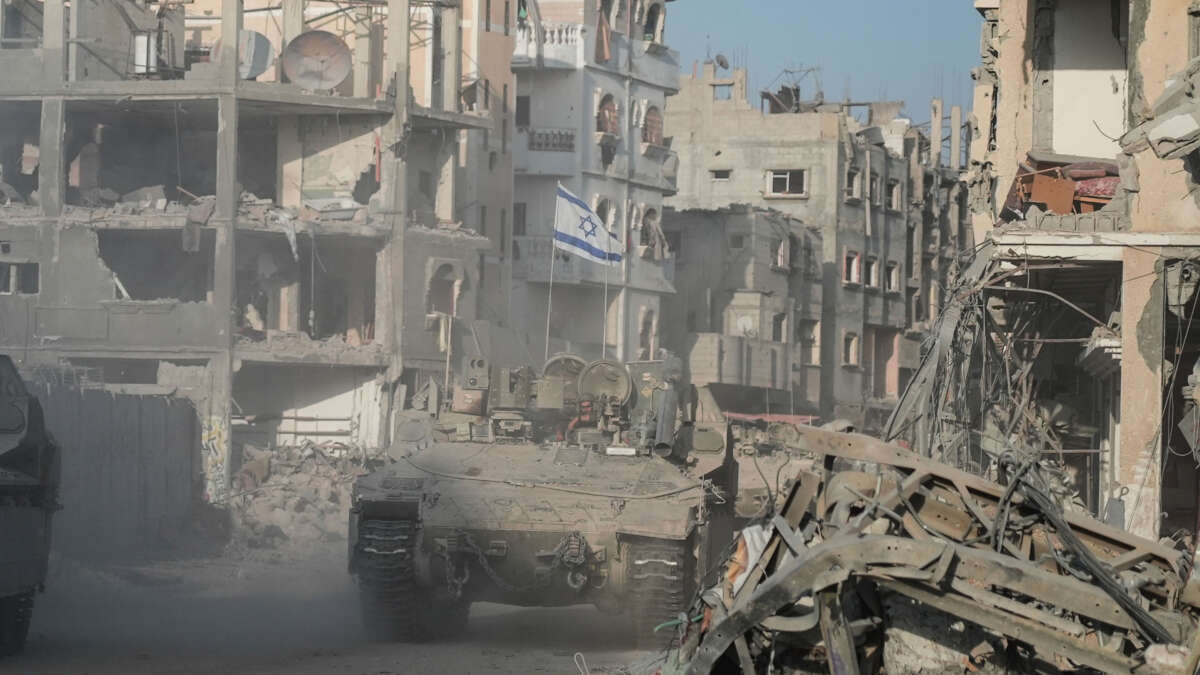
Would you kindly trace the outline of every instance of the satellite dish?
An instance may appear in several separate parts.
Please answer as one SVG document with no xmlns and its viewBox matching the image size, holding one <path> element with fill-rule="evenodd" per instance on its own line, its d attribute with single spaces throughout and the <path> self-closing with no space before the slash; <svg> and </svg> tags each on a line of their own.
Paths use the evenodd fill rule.
<svg viewBox="0 0 1200 675">
<path fill-rule="evenodd" d="M 729 69 L 730 65 L 725 55 L 721 54 L 717 54 L 715 58 L 716 63 L 720 68 L 725 69 Z"/>
<path fill-rule="evenodd" d="M 256 78 L 266 72 L 273 64 L 275 56 L 273 48 L 267 37 L 260 33 L 250 30 L 240 30 L 238 43 L 239 77 L 248 80 Z M 219 39 L 213 44 L 212 53 L 219 54 L 220 50 L 221 40 Z"/>
<path fill-rule="evenodd" d="M 351 51 L 337 36 L 325 31 L 316 30 L 303 33 L 289 42 L 284 50 L 281 58 L 284 71 L 291 82 L 309 90 L 326 90 L 335 88 L 345 80 L 352 70 Z"/>
</svg>

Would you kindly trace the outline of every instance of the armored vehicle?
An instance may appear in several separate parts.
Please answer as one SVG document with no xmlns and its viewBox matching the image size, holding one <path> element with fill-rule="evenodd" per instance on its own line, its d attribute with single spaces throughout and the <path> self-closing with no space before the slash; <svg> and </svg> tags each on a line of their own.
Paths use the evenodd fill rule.
<svg viewBox="0 0 1200 675">
<path fill-rule="evenodd" d="M 431 639 L 463 629 L 471 602 L 484 601 L 524 606 L 594 605 L 605 611 L 628 613 L 640 644 L 659 645 L 675 631 L 654 629 L 675 620 L 690 601 L 697 585 L 732 535 L 731 517 L 737 478 L 726 427 L 692 422 L 689 388 L 680 381 L 681 363 L 675 358 L 626 364 L 605 360 L 588 363 L 573 355 L 552 357 L 538 377 L 529 369 L 493 368 L 479 359 L 470 360 L 445 412 L 399 425 L 392 453 L 396 461 L 360 479 L 354 488 L 350 517 L 349 568 L 358 580 L 365 626 L 379 638 L 406 640 Z"/>
<path fill-rule="evenodd" d="M 46 575 L 49 550 L 51 516 L 57 508 L 58 450 L 45 428 L 42 411 L 37 399 L 30 395 L 9 357 L 0 354 L 0 657 L 13 654 L 23 648 L 30 623 L 34 593 L 42 588 Z"/>
</svg>

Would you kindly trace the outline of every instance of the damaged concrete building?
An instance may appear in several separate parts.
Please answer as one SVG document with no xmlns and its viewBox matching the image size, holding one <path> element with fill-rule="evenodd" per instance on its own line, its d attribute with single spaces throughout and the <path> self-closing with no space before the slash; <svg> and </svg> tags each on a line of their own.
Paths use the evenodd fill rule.
<svg viewBox="0 0 1200 675">
<path fill-rule="evenodd" d="M 673 293 L 673 263 L 661 225 L 663 196 L 673 192 L 676 157 L 664 128 L 664 99 L 678 87 L 679 56 L 663 43 L 667 3 L 662 0 L 545 0 L 522 3 L 512 66 L 516 74 L 515 199 L 513 206 L 513 315 L 524 317 L 526 325 L 539 326 L 549 318 L 550 344 L 547 348 L 543 330 L 528 330 L 533 353 L 570 351 L 591 359 L 605 354 L 623 359 L 649 358 L 658 351 L 663 297 Z M 561 184 L 586 202 L 623 244 L 624 260 L 618 268 L 599 265 L 552 248 L 556 184 Z M 556 254 L 552 298 L 548 298 L 552 254 Z"/>
<path fill-rule="evenodd" d="M 955 345 L 924 385 L 931 389 L 962 388 L 965 400 L 944 407 L 940 422 L 927 395 L 903 415 L 918 427 L 914 437 L 927 454 L 964 453 L 955 463 L 987 473 L 997 452 L 1018 446 L 1054 459 L 1065 472 L 1064 493 L 1080 507 L 1142 536 L 1194 536 L 1200 517 L 1196 371 L 1199 331 L 1193 330 L 1200 240 L 1195 231 L 1200 215 L 1196 168 L 1200 135 L 1200 106 L 1195 97 L 1200 50 L 1200 5 L 1184 0 L 1114 2 L 1102 7 L 1082 0 L 1007 2 L 976 0 L 982 18 L 981 65 L 976 70 L 969 174 L 969 207 L 975 239 L 992 243 L 963 288 L 957 289 L 953 319 L 939 330 Z"/>
<path fill-rule="evenodd" d="M 969 245 L 970 232 L 963 211 L 961 111 L 953 107 L 944 139 L 942 104 L 934 100 L 930 129 L 923 129 L 899 116 L 903 103 L 825 102 L 820 94 L 806 101 L 797 85 L 762 93 L 761 110 L 748 101 L 745 69 L 726 70 L 710 60 L 681 80 L 679 93 L 668 100 L 666 122 L 675 134 L 679 163 L 678 193 L 668 199 L 664 228 L 676 259 L 679 298 L 664 317 L 672 328 L 666 345 L 686 356 L 694 383 L 730 390 L 725 404 L 742 413 L 784 412 L 847 421 L 868 431 L 880 431 L 919 360 L 919 346 L 928 322 L 938 314 L 942 289 L 954 273 L 959 249 Z"/>
<path fill-rule="evenodd" d="M 510 161 L 513 7 L 497 2 L 199 0 L 195 2 L 13 0 L 0 11 L 0 204 L 0 348 L 28 371 L 66 367 L 100 386 L 188 400 L 198 413 L 193 442 L 159 449 L 191 469 L 198 501 L 223 502 L 243 443 L 261 446 L 324 442 L 357 449 L 379 448 L 389 442 L 391 413 L 434 381 L 434 397 L 449 363 L 474 350 L 487 351 L 507 317 L 510 270 L 506 228 L 490 226 L 489 212 L 503 224 L 512 196 Z M 69 419 L 68 411 L 50 411 L 49 419 Z"/>
</svg>

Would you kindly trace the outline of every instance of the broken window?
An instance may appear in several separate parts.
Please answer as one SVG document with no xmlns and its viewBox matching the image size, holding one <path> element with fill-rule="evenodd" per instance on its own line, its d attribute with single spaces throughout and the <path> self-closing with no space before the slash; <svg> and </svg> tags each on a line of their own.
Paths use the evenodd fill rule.
<svg viewBox="0 0 1200 675">
<path fill-rule="evenodd" d="M 903 205 L 902 200 L 902 193 L 901 184 L 899 180 L 892 179 L 887 182 L 889 208 L 897 211 L 901 210 Z"/>
<path fill-rule="evenodd" d="M 614 97 L 610 94 L 606 94 L 602 99 L 598 107 L 596 131 L 612 135 L 619 135 L 619 123 L 617 115 L 617 106 Z"/>
<path fill-rule="evenodd" d="M 801 169 L 792 169 L 790 170 L 775 170 L 768 172 L 769 186 L 769 193 L 775 195 L 805 195 L 805 171 Z"/>
<path fill-rule="evenodd" d="M 508 229 L 507 216 L 507 209 L 500 209 L 500 231 L 499 250 L 501 257 L 505 254 L 507 250 Z"/>
<path fill-rule="evenodd" d="M 513 205 L 513 236 L 525 236 L 527 224 L 527 204 L 523 202 L 515 202 Z"/>
<path fill-rule="evenodd" d="M 662 114 L 657 107 L 651 106 L 646 112 L 643 120 L 642 137 L 642 141 L 656 146 L 662 146 L 664 141 L 663 132 L 663 119 Z"/>
<path fill-rule="evenodd" d="M 772 340 L 776 342 L 785 342 L 786 324 L 786 313 L 775 313 L 772 318 Z"/>
<path fill-rule="evenodd" d="M 726 181 L 730 180 L 732 171 L 728 169 L 721 169 L 717 170 L 710 170 L 710 178 L 714 181 Z"/>
<path fill-rule="evenodd" d="M 861 174 L 858 169 L 852 167 L 847 169 L 846 176 L 846 181 L 844 190 L 846 199 L 862 199 L 862 185 Z"/>
<path fill-rule="evenodd" d="M 38 294 L 40 286 L 39 264 L 35 262 L 0 262 L 0 294 Z"/>
<path fill-rule="evenodd" d="M 885 290 L 891 292 L 897 292 L 900 288 L 900 269 L 898 263 L 892 262 L 888 262 L 886 265 Z"/>
<path fill-rule="evenodd" d="M 663 31 L 664 17 L 664 13 L 663 6 L 658 3 L 654 3 L 647 9 L 645 21 L 643 25 L 643 40 L 653 42 L 660 42 Z"/>
<path fill-rule="evenodd" d="M 858 253 L 853 251 L 849 251 L 844 255 L 843 268 L 843 282 L 850 284 L 858 284 L 861 280 L 860 257 Z"/>
<path fill-rule="evenodd" d="M 639 334 L 639 352 L 638 356 L 639 360 L 648 360 L 654 357 L 654 339 L 656 335 L 655 312 L 644 307 L 642 309 L 642 319 Z"/>
<path fill-rule="evenodd" d="M 99 255 L 112 274 L 114 289 L 114 299 L 138 301 L 173 300 L 184 302 L 207 302 L 211 291 L 214 260 L 215 234 L 211 229 L 204 229 L 195 251 L 186 250 L 181 230 L 97 230 Z"/>
<path fill-rule="evenodd" d="M 879 288 L 878 262 L 876 258 L 868 257 L 865 262 L 864 269 L 865 284 L 870 287 Z"/>
<path fill-rule="evenodd" d="M 460 276 L 451 264 L 442 264 L 435 271 L 427 285 L 426 302 L 426 314 L 437 314 L 454 315 L 458 295 L 461 289 L 462 284 Z"/>
<path fill-rule="evenodd" d="M 780 238 L 771 239 L 770 246 L 770 258 L 772 266 L 779 268 L 787 268 L 790 261 L 790 248 L 788 239 Z"/>
<path fill-rule="evenodd" d="M 800 358 L 802 365 L 816 365 L 820 363 L 819 342 L 820 322 L 813 320 L 797 320 L 797 327 L 795 333 L 797 343 L 801 346 L 800 353 Z"/>
<path fill-rule="evenodd" d="M 843 340 L 842 361 L 842 365 L 851 366 L 855 366 L 859 365 L 859 336 L 855 333 L 849 332 L 844 334 Z"/>
<path fill-rule="evenodd" d="M 528 128 L 531 124 L 530 118 L 531 116 L 531 97 L 528 95 L 518 95 L 516 98 L 515 125 L 519 129 Z"/>
<path fill-rule="evenodd" d="M 714 84 L 713 87 L 713 100 L 731 100 L 733 88 L 732 84 Z"/>
</svg>

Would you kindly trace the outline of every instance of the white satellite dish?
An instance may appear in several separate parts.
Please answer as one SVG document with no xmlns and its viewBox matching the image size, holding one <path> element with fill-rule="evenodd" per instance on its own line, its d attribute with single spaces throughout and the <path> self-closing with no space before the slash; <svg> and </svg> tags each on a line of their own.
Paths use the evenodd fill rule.
<svg viewBox="0 0 1200 675">
<path fill-rule="evenodd" d="M 267 37 L 255 31 L 249 30 L 242 30 L 239 35 L 238 54 L 239 65 L 238 72 L 241 79 L 254 79 L 266 72 L 273 64 L 275 56 L 273 48 Z M 220 54 L 221 39 L 218 39 L 214 44 L 212 50 L 212 54 Z"/>
<path fill-rule="evenodd" d="M 351 53 L 343 41 L 333 34 L 326 31 L 315 30 L 303 33 L 289 42 L 284 50 L 281 58 L 284 71 L 291 82 L 310 90 L 328 90 L 339 86 L 349 75 L 352 69 Z"/>
</svg>

